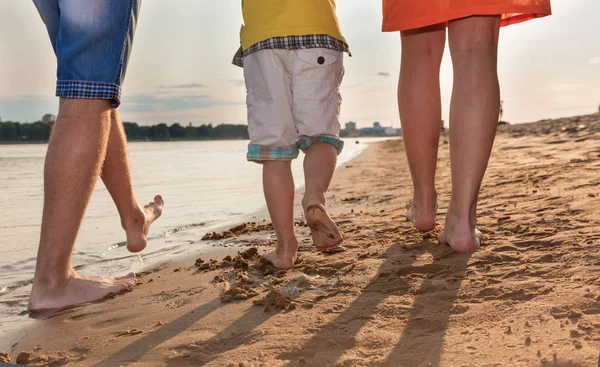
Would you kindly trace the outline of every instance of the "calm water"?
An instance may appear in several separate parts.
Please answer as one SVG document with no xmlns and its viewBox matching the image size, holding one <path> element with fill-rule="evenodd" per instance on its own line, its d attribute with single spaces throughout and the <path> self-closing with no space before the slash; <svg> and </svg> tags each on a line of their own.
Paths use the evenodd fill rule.
<svg viewBox="0 0 600 367">
<path fill-rule="evenodd" d="M 265 207 L 261 187 L 261 170 L 259 165 L 245 162 L 246 141 L 131 143 L 129 149 L 134 186 L 138 200 L 142 203 L 148 202 L 157 194 L 161 194 L 166 203 L 163 215 L 151 228 L 149 247 L 139 256 L 128 253 L 125 248 L 116 246 L 125 239 L 117 212 L 107 191 L 99 180 L 87 211 L 76 245 L 73 262 L 83 273 L 121 274 L 130 271 L 139 271 L 158 262 L 195 251 L 202 248 L 201 237 L 206 233 L 223 226 L 243 221 Z M 0 340 L 13 323 L 19 323 L 18 314 L 25 310 L 38 246 L 43 196 L 43 166 L 47 145 L 0 145 L 0 191 L 4 197 L 0 216 Z M 351 139 L 346 142 L 345 150 L 340 156 L 338 166 L 348 161 L 364 150 L 368 143 L 381 139 Z M 292 165 L 298 188 L 304 182 L 300 158 Z"/>
</svg>

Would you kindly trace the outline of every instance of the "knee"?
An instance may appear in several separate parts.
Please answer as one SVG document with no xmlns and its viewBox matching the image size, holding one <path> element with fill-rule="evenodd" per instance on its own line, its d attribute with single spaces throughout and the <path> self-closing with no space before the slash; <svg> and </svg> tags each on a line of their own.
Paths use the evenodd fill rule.
<svg viewBox="0 0 600 367">
<path fill-rule="evenodd" d="M 406 63 L 413 61 L 418 65 L 424 66 L 425 65 L 436 65 L 440 64 L 443 56 L 444 44 L 440 43 L 435 40 L 424 40 L 417 43 L 409 44 L 403 41 L 402 54 L 402 61 Z"/>
<path fill-rule="evenodd" d="M 495 63 L 497 55 L 497 43 L 492 39 L 486 39 L 478 38 L 477 35 L 473 35 L 474 37 L 463 39 L 456 42 L 450 42 L 450 50 L 453 62 L 457 67 L 471 65 L 479 63 Z"/>
<path fill-rule="evenodd" d="M 416 62 L 416 65 L 436 65 L 441 64 L 445 45 L 445 27 L 442 31 L 434 31 L 424 32 L 408 31 L 402 32 L 402 57 L 404 64 L 412 61 Z"/>
</svg>

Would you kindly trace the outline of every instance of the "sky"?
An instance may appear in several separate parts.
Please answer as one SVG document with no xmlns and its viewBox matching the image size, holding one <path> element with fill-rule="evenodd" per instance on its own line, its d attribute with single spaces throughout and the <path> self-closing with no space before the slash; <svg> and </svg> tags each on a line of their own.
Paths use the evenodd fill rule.
<svg viewBox="0 0 600 367">
<path fill-rule="evenodd" d="M 239 31 L 242 21 L 239 0 L 144 0 L 123 92 L 121 115 L 124 120 L 147 124 L 162 122 L 204 124 L 246 124 L 245 93 L 242 69 L 231 65 L 231 59 L 239 44 Z M 504 101 L 504 120 L 515 123 L 595 112 L 600 101 L 600 0 L 552 0 L 553 16 L 503 28 L 500 35 L 499 70 L 502 97 Z M 369 126 L 376 120 L 385 126 L 400 127 L 396 98 L 400 59 L 400 33 L 381 33 L 381 2 L 377 0 L 337 0 L 338 14 L 343 32 L 350 45 L 353 56 L 345 58 L 346 76 L 342 86 L 342 122 L 355 121 L 359 127 Z M 0 6 L 0 117 L 4 121 L 37 121 L 46 113 L 56 113 L 58 104 L 55 96 L 56 61 L 44 26 L 32 2 L 25 0 L 1 0 Z M 447 121 L 452 83 L 452 65 L 447 51 L 441 70 L 443 118 Z"/>
</svg>

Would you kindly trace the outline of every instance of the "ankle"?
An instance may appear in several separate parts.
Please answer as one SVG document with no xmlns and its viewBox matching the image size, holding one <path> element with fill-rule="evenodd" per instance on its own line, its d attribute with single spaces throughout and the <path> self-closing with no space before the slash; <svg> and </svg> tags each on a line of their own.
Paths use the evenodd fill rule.
<svg viewBox="0 0 600 367">
<path fill-rule="evenodd" d="M 69 281 L 72 277 L 75 271 L 71 269 L 66 271 L 57 271 L 55 267 L 50 271 L 46 271 L 38 270 L 34 277 L 33 283 L 33 287 L 39 290 L 43 290 L 44 292 L 48 292 L 57 291 L 65 288 Z"/>
<path fill-rule="evenodd" d="M 476 223 L 476 211 L 473 206 L 459 206 L 450 204 L 447 211 L 446 220 L 447 223 L 452 225 L 458 227 L 466 226 L 475 227 Z"/>
<path fill-rule="evenodd" d="M 144 211 L 138 206 L 134 210 L 130 211 L 130 213 L 126 215 L 122 215 L 122 223 L 123 229 L 136 228 L 140 227 L 146 220 Z"/>
<path fill-rule="evenodd" d="M 414 189 L 413 198 L 413 202 L 415 202 L 421 205 L 429 206 L 432 205 L 436 205 L 437 203 L 437 193 L 435 189 L 425 190 L 420 190 L 416 188 Z"/>
<path fill-rule="evenodd" d="M 326 200 L 325 197 L 325 193 L 319 192 L 309 192 L 307 191 L 304 196 L 302 201 L 302 205 L 305 210 L 309 206 L 314 204 L 318 204 L 325 205 Z"/>
<path fill-rule="evenodd" d="M 293 237 L 279 240 L 278 238 L 276 249 L 277 251 L 286 252 L 290 252 L 290 251 L 294 252 L 298 249 L 299 245 L 299 243 L 296 237 L 295 236 Z"/>
</svg>

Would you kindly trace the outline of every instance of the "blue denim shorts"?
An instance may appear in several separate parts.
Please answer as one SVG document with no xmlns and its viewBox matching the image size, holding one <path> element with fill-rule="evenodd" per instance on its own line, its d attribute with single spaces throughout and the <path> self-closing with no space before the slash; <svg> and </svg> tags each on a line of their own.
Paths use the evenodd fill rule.
<svg viewBox="0 0 600 367">
<path fill-rule="evenodd" d="M 57 79 L 56 96 L 73 99 L 101 99 L 111 101 L 112 107 L 117 108 L 120 103 L 122 86 L 132 46 L 136 25 L 142 0 L 33 0 L 46 27 L 57 58 Z"/>
</svg>

